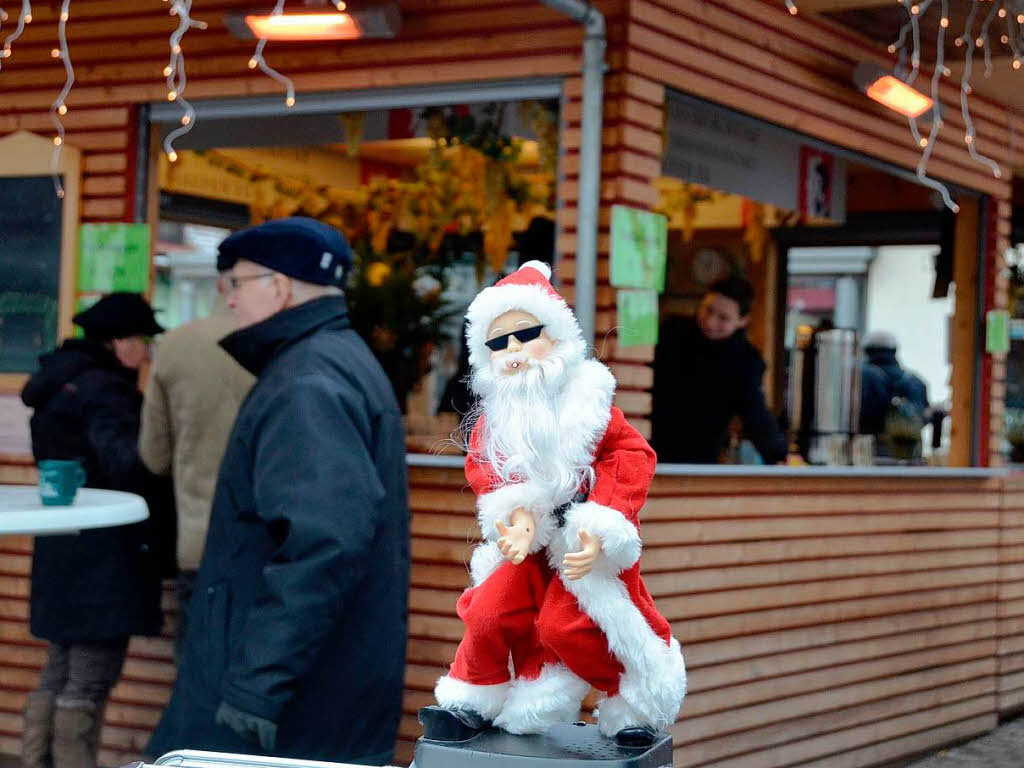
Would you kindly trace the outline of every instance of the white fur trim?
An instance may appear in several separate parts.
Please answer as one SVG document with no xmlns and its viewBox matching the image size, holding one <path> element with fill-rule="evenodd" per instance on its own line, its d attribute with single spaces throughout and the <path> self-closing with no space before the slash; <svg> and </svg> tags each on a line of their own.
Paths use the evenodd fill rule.
<svg viewBox="0 0 1024 768">
<path fill-rule="evenodd" d="M 555 723 L 576 721 L 578 717 L 582 700 L 590 689 L 590 685 L 561 664 L 547 664 L 542 669 L 538 677 L 534 679 L 517 678 L 513 683 L 501 713 L 494 721 L 495 726 L 514 734 L 529 734 L 542 732 Z"/>
<path fill-rule="evenodd" d="M 506 561 L 495 542 L 481 542 L 474 550 L 470 562 L 470 570 L 473 586 L 479 586 L 485 580 Z"/>
<path fill-rule="evenodd" d="M 511 310 L 520 310 L 530 313 L 544 325 L 549 336 L 559 344 L 567 347 L 564 354 L 568 365 L 580 362 L 585 358 L 588 344 L 583 338 L 581 330 L 573 312 L 562 298 L 553 296 L 542 286 L 535 284 L 512 285 L 491 286 L 480 292 L 469 307 L 466 317 L 468 321 L 466 335 L 472 369 L 476 370 L 490 363 L 490 351 L 485 344 L 487 333 L 492 322 L 499 316 Z"/>
<path fill-rule="evenodd" d="M 606 557 L 620 570 L 628 569 L 640 559 L 642 544 L 637 527 L 632 523 L 618 510 L 592 502 L 585 502 L 571 506 L 566 516 L 566 529 L 572 529 L 572 533 L 578 540 L 578 531 L 584 530 L 600 539 L 602 555 Z"/>
<path fill-rule="evenodd" d="M 496 527 L 498 520 L 508 525 L 512 512 L 519 507 L 523 507 L 533 515 L 537 528 L 529 550 L 531 554 L 537 552 L 548 544 L 556 529 L 555 522 L 551 513 L 553 506 L 550 495 L 538 487 L 528 482 L 501 486 L 490 492 L 479 496 L 477 500 L 478 521 L 482 534 L 487 541 L 497 541 L 500 536 Z"/>
<path fill-rule="evenodd" d="M 506 699 L 510 686 L 508 682 L 492 685 L 478 685 L 459 680 L 446 674 L 438 680 L 435 686 L 435 698 L 440 706 L 450 709 L 469 709 L 489 720 L 493 720 L 501 711 Z"/>
<path fill-rule="evenodd" d="M 686 692 L 686 670 L 680 646 L 674 637 L 668 646 L 652 629 L 630 597 L 623 582 L 618 576 L 619 568 L 608 558 L 600 557 L 589 574 L 578 580 L 567 580 L 561 573 L 561 563 L 566 553 L 580 549 L 578 537 L 568 524 L 548 547 L 547 554 L 550 566 L 557 571 L 566 589 L 576 598 L 581 610 L 597 624 L 605 635 L 610 649 L 626 670 L 619 681 L 619 694 L 641 720 L 636 725 L 648 725 L 660 730 L 675 720 Z"/>
<path fill-rule="evenodd" d="M 541 273 L 549 282 L 552 274 L 551 268 L 547 263 L 536 260 L 531 260 L 520 265 L 519 270 L 526 268 L 531 268 Z"/>
<path fill-rule="evenodd" d="M 621 730 L 628 727 L 634 727 L 645 724 L 643 717 L 636 713 L 620 695 L 616 695 L 602 699 L 594 713 L 598 719 L 599 733 L 608 737 L 613 737 Z"/>
</svg>

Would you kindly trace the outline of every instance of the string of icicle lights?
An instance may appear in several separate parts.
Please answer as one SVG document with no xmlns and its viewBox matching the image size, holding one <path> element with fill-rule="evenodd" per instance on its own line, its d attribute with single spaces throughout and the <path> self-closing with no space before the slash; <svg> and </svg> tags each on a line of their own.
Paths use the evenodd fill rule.
<svg viewBox="0 0 1024 768">
<path fill-rule="evenodd" d="M 51 105 L 51 118 L 56 130 L 56 134 L 53 140 L 55 145 L 52 161 L 52 175 L 57 196 L 63 199 L 65 192 L 59 173 L 61 158 L 65 136 L 65 132 L 62 118 L 67 112 L 66 100 L 74 84 L 75 77 L 67 42 L 66 27 L 69 18 L 70 6 L 70 0 L 63 0 L 58 23 L 58 37 L 59 47 L 51 51 L 52 56 L 61 60 L 65 70 L 65 83 L 57 98 Z"/>
<path fill-rule="evenodd" d="M 973 92 L 971 81 L 974 74 L 974 54 L 981 52 L 984 63 L 984 77 L 991 77 L 995 64 L 993 58 L 1000 45 L 1009 55 L 1009 66 L 1016 71 L 1024 67 L 1024 0 L 968 0 L 969 8 L 962 32 L 953 39 L 953 44 L 964 51 L 964 65 L 960 80 L 959 105 L 964 124 L 963 142 L 971 158 L 988 169 L 996 179 L 1003 175 L 998 163 L 978 151 L 976 130 L 970 113 L 969 98 Z M 943 123 L 939 89 L 942 77 L 950 77 L 951 71 L 946 64 L 946 36 L 950 31 L 949 0 L 895 0 L 905 9 L 907 17 L 895 41 L 888 46 L 888 52 L 899 55 L 893 74 L 912 87 L 920 74 L 921 56 L 921 32 L 923 24 L 936 24 L 936 51 L 930 93 L 933 102 L 928 121 L 930 125 L 923 134 L 916 118 L 909 119 L 910 134 L 923 153 L 917 167 L 917 176 L 922 182 L 940 193 L 946 205 L 954 211 L 958 210 L 945 186 L 927 175 L 927 166 Z M 795 0 L 783 0 L 790 13 L 796 15 L 799 11 Z M 938 14 L 928 13 L 937 7 Z"/>
<path fill-rule="evenodd" d="M 206 29 L 208 24 L 191 18 L 192 0 L 174 0 L 169 10 L 170 15 L 178 17 L 178 25 L 169 37 L 169 60 L 163 71 L 167 87 L 167 100 L 178 104 L 182 111 L 180 125 L 166 135 L 163 141 L 163 148 L 170 162 L 177 161 L 177 154 L 173 147 L 173 142 L 193 129 L 195 122 L 195 110 L 184 94 L 187 82 L 184 53 L 181 43 L 186 32 L 191 28 Z"/>
<path fill-rule="evenodd" d="M 265 74 L 284 86 L 286 91 L 285 105 L 290 109 L 295 103 L 295 93 L 293 81 L 269 65 L 264 59 L 263 52 L 267 42 L 266 37 L 261 37 L 257 44 L 254 54 L 248 61 L 248 68 L 253 69 L 259 68 Z M 279 16 L 283 14 L 285 0 L 277 0 L 271 16 Z M 344 8 L 344 2 L 339 5 Z"/>
<path fill-rule="evenodd" d="M 12 45 L 23 33 L 26 25 L 32 22 L 32 9 L 30 0 L 22 0 L 21 10 L 15 30 L 6 36 L 0 49 L 0 67 L 1 69 L 5 59 L 9 58 L 12 54 Z M 9 19 L 9 15 L 2 9 L 0 9 L 0 26 Z"/>
</svg>

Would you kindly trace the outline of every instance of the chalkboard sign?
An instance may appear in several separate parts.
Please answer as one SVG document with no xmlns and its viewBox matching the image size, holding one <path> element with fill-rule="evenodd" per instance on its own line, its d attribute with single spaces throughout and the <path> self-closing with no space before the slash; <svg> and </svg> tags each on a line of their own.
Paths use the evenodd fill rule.
<svg viewBox="0 0 1024 768">
<path fill-rule="evenodd" d="M 53 176 L 4 177 L 0 181 L 0 373 L 26 373 L 36 370 L 38 356 L 54 348 L 57 341 L 59 296 L 62 256 L 62 200 L 56 196 Z"/>
</svg>

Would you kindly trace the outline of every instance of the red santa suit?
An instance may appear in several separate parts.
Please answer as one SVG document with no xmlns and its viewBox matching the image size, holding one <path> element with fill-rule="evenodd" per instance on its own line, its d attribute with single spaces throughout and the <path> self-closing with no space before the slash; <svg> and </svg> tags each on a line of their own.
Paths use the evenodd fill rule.
<svg viewBox="0 0 1024 768">
<path fill-rule="evenodd" d="M 583 359 L 584 346 L 575 317 L 547 281 L 546 266 L 533 262 L 478 296 L 468 312 L 471 366 L 486 364 L 488 352 L 482 341 L 493 318 L 513 308 L 529 312 L 540 320 L 566 356 L 568 367 L 555 409 L 561 454 L 577 466 L 591 466 L 593 478 L 582 488 L 553 499 L 550 488 L 523 476 L 505 482 L 484 457 L 481 442 L 486 425 L 482 419 L 472 431 L 465 473 L 477 497 L 478 518 L 484 539 L 471 558 L 472 585 L 460 598 L 457 609 L 467 629 L 448 675 L 439 679 L 435 692 L 440 706 L 470 708 L 511 733 L 531 733 L 577 717 L 581 701 L 592 685 L 605 693 L 597 714 L 602 733 L 612 736 L 624 727 L 647 725 L 660 730 L 675 720 L 685 694 L 686 676 L 681 650 L 643 583 L 638 567 L 642 547 L 638 520 L 657 461 L 648 443 L 612 404 L 615 382 L 608 368 L 596 361 Z M 507 561 L 498 548 L 497 521 L 508 523 L 517 506 L 529 510 L 537 525 L 527 558 L 519 565 Z M 564 555 L 581 550 L 581 529 L 596 537 L 602 546 L 590 573 L 574 581 L 561 573 Z"/>
</svg>

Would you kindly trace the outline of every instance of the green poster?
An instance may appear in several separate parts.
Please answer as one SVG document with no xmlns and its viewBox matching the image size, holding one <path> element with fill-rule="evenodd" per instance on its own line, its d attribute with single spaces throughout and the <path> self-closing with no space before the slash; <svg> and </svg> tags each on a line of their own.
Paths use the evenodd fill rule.
<svg viewBox="0 0 1024 768">
<path fill-rule="evenodd" d="M 667 220 L 665 216 L 625 206 L 612 206 L 611 233 L 611 285 L 621 288 L 640 288 L 660 292 L 664 290 L 666 269 L 667 234 Z"/>
<path fill-rule="evenodd" d="M 148 224 L 84 224 L 80 226 L 78 277 L 78 291 L 106 293 L 117 291 L 144 293 L 148 291 L 150 271 L 150 228 Z"/>
<path fill-rule="evenodd" d="M 654 345 L 658 338 L 658 296 L 654 290 L 621 290 L 617 291 L 617 308 L 618 318 L 617 322 L 619 347 Z"/>
<path fill-rule="evenodd" d="M 1009 315 L 1006 310 L 989 310 L 986 315 L 986 352 L 990 354 L 1006 354 L 1010 348 L 1010 328 Z"/>
</svg>

